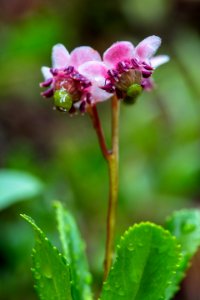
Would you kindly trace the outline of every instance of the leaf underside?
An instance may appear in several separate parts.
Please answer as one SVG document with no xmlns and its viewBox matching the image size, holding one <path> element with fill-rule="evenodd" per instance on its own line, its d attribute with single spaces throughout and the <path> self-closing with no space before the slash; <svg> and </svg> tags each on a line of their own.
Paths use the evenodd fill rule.
<svg viewBox="0 0 200 300">
<path fill-rule="evenodd" d="M 32 272 L 36 283 L 35 287 L 41 300 L 72 300 L 71 294 L 70 277 L 69 266 L 66 262 L 65 258 L 58 252 L 57 248 L 53 246 L 45 235 L 39 227 L 35 224 L 34 220 L 24 214 L 20 216 L 22 216 L 33 228 L 35 232 L 35 247 L 32 252 L 33 264 Z"/>
<path fill-rule="evenodd" d="M 105 283 L 104 282 L 101 300 L 164 300 L 167 287 L 172 284 L 173 277 L 180 259 L 180 252 L 175 237 L 161 227 L 148 222 L 134 225 L 135 226 L 129 228 L 121 238 L 119 245 L 117 247 L 117 257 Z"/>
</svg>

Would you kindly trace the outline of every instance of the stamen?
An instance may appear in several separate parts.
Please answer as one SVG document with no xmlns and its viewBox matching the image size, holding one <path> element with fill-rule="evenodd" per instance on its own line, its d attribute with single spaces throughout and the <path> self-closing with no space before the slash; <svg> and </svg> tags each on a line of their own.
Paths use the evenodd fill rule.
<svg viewBox="0 0 200 300">
<path fill-rule="evenodd" d="M 144 68 L 149 71 L 153 71 L 154 70 L 153 67 L 152 67 L 144 62 L 143 65 L 144 63 Z"/>
<path fill-rule="evenodd" d="M 53 76 L 57 76 L 59 71 L 57 70 L 59 69 L 55 69 L 51 68 L 50 71 L 51 72 Z"/>
<path fill-rule="evenodd" d="M 117 69 L 119 73 L 127 72 L 130 68 L 130 64 L 129 66 L 128 62 L 122 61 L 123 62 L 119 62 L 117 65 Z"/>
<path fill-rule="evenodd" d="M 116 81 L 119 81 L 119 72 L 117 70 L 111 69 L 112 70 L 108 70 L 108 75 Z"/>
<path fill-rule="evenodd" d="M 90 93 L 87 93 L 86 96 L 86 102 L 89 104 L 93 103 L 92 102 L 92 97 Z"/>
<path fill-rule="evenodd" d="M 136 59 L 131 59 L 132 68 L 136 69 L 139 68 L 139 65 Z"/>
<path fill-rule="evenodd" d="M 146 71 L 148 70 L 144 71 L 146 70 L 142 71 L 142 74 L 144 78 L 149 78 L 152 74 L 152 72 L 150 71 Z"/>
<path fill-rule="evenodd" d="M 44 97 L 48 97 L 46 98 L 52 97 L 54 93 L 54 89 L 53 88 L 49 88 L 51 89 L 48 89 L 40 94 Z"/>
<path fill-rule="evenodd" d="M 40 82 L 40 87 L 49 87 L 53 81 L 53 78 L 50 78 L 45 81 L 41 83 Z"/>
<path fill-rule="evenodd" d="M 68 67 L 64 69 L 65 74 L 67 75 L 71 74 L 74 70 L 74 67 L 72 66 L 68 66 Z"/>
<path fill-rule="evenodd" d="M 80 105 L 79 109 L 81 113 L 84 113 L 86 110 L 86 101 L 82 101 L 82 103 Z"/>
</svg>

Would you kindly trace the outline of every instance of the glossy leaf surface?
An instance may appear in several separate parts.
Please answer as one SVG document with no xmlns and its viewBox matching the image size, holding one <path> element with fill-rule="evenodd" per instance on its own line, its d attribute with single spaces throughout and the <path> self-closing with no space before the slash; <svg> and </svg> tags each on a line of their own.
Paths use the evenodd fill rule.
<svg viewBox="0 0 200 300">
<path fill-rule="evenodd" d="M 53 246 L 45 235 L 39 227 L 35 223 L 31 218 L 25 215 L 21 215 L 33 228 L 35 232 L 35 246 L 32 253 L 33 261 L 33 266 L 32 270 L 36 284 L 36 288 L 40 299 L 43 300 L 72 300 L 71 293 L 70 274 L 69 270 L 69 266 L 63 256 L 58 252 L 57 248 Z"/>
<path fill-rule="evenodd" d="M 141 223 L 129 228 L 121 238 L 120 242 L 117 248 L 117 256 L 113 266 L 104 285 L 101 300 L 128 300 L 158 300 L 165 299 L 165 295 L 167 287 L 172 284 L 173 277 L 180 259 L 179 247 L 178 246 L 175 238 L 167 231 L 162 228 L 151 223 Z"/>
<path fill-rule="evenodd" d="M 91 280 L 91 276 L 88 269 L 88 265 L 85 253 L 85 245 L 81 238 L 80 234 L 75 221 L 71 214 L 66 210 L 65 210 L 60 202 L 55 203 L 56 212 L 58 227 L 59 232 L 64 254 L 66 258 L 70 265 L 71 274 L 72 280 L 72 295 L 74 300 L 88 300 L 92 299 L 92 296 L 90 286 Z"/>
</svg>

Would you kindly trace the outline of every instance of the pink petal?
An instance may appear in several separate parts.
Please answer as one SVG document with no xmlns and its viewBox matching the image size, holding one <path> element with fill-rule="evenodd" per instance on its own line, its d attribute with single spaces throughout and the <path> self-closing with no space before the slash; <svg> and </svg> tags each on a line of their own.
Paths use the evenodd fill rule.
<svg viewBox="0 0 200 300">
<path fill-rule="evenodd" d="M 90 88 L 90 92 L 92 95 L 93 100 L 94 98 L 94 102 L 99 102 L 104 101 L 108 99 L 113 95 L 109 93 L 108 93 L 102 89 L 100 87 L 104 85 L 107 74 L 107 68 L 103 62 L 97 62 L 91 61 L 85 63 L 81 65 L 78 69 L 79 72 L 92 82 L 92 86 Z"/>
<path fill-rule="evenodd" d="M 161 43 L 161 39 L 157 36 L 152 36 L 145 38 L 142 42 L 141 41 L 135 49 L 135 55 L 140 59 L 144 60 L 148 59 L 152 57 L 159 47 Z"/>
<path fill-rule="evenodd" d="M 53 68 L 63 68 L 69 65 L 69 61 L 70 56 L 66 48 L 62 44 L 58 44 L 54 46 L 52 50 L 52 62 Z"/>
<path fill-rule="evenodd" d="M 77 68 L 82 64 L 89 61 L 101 61 L 101 59 L 100 55 L 97 51 L 90 47 L 86 46 L 82 46 L 74 49 L 71 53 L 70 61 L 70 65 L 75 66 L 73 67 Z"/>
<path fill-rule="evenodd" d="M 91 92 L 92 97 L 94 100 L 94 102 L 100 102 L 108 100 L 112 97 L 112 94 L 111 93 L 107 93 L 107 92 L 100 88 L 95 84 L 93 84 L 90 89 L 90 94 Z"/>
<path fill-rule="evenodd" d="M 97 82 L 99 85 L 104 85 L 106 77 L 107 77 L 107 68 L 103 62 L 92 61 L 82 64 L 78 69 L 78 71 L 88 79 L 93 82 Z"/>
<path fill-rule="evenodd" d="M 132 58 L 134 53 L 134 47 L 132 43 L 124 41 L 120 42 L 118 42 L 114 43 L 111 47 L 106 50 L 103 55 L 103 61 L 110 67 L 115 67 L 118 62 L 128 59 Z"/>
<path fill-rule="evenodd" d="M 169 61 L 170 60 L 169 56 L 165 55 L 158 55 L 160 56 L 153 57 L 150 61 L 153 68 L 156 68 L 161 65 Z"/>
<path fill-rule="evenodd" d="M 41 71 L 45 79 L 46 80 L 52 77 L 52 75 L 50 71 L 50 68 L 45 66 L 44 65 L 41 69 Z"/>
</svg>

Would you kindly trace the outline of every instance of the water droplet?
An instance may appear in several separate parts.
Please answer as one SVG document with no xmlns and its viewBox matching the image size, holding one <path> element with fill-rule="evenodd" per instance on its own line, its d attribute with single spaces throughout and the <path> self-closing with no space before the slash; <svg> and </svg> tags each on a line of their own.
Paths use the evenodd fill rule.
<svg viewBox="0 0 200 300">
<path fill-rule="evenodd" d="M 118 293 L 120 296 L 124 296 L 125 294 L 123 289 L 119 289 L 118 292 Z"/>
<path fill-rule="evenodd" d="M 52 273 L 50 268 L 48 264 L 45 264 L 43 267 L 43 272 L 45 277 L 47 278 L 51 278 L 52 277 Z"/>
<path fill-rule="evenodd" d="M 139 242 L 138 245 L 139 247 L 143 247 L 145 245 L 143 243 Z"/>
<path fill-rule="evenodd" d="M 116 281 L 115 284 L 114 284 L 116 289 L 118 289 L 120 287 L 120 283 Z"/>
<path fill-rule="evenodd" d="M 39 280 L 41 277 L 41 275 L 39 273 L 35 273 L 34 277 L 35 275 L 35 279 Z"/>
<path fill-rule="evenodd" d="M 111 288 L 109 284 L 108 283 L 104 283 L 104 289 L 105 291 L 109 291 Z"/>
<path fill-rule="evenodd" d="M 134 249 L 134 244 L 133 243 L 129 243 L 127 247 L 127 248 L 129 251 L 133 251 Z"/>
<path fill-rule="evenodd" d="M 188 222 L 184 222 L 181 227 L 183 232 L 185 233 L 189 233 L 195 230 L 196 228 L 195 224 L 190 223 Z"/>
</svg>

